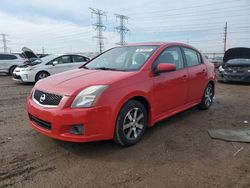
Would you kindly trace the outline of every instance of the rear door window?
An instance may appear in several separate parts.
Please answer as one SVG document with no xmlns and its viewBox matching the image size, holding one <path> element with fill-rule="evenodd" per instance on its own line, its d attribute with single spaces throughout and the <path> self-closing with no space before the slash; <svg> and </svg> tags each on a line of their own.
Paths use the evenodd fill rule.
<svg viewBox="0 0 250 188">
<path fill-rule="evenodd" d="M 194 50 L 187 48 L 183 48 L 184 53 L 186 58 L 187 64 L 187 66 L 190 66 L 188 67 L 198 65 L 202 63 L 201 61 L 201 57 L 199 53 Z"/>
<path fill-rule="evenodd" d="M 86 62 L 87 60 L 85 57 L 77 55 L 73 55 L 72 57 L 72 61 L 75 62 Z"/>
<path fill-rule="evenodd" d="M 14 60 L 18 58 L 14 55 L 6 54 L 0 54 L 0 60 Z"/>
</svg>

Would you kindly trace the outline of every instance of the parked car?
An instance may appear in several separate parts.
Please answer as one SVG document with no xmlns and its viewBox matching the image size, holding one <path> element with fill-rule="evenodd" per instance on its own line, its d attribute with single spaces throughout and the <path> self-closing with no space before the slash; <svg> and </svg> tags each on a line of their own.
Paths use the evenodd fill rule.
<svg viewBox="0 0 250 188">
<path fill-rule="evenodd" d="M 12 75 L 13 72 L 16 67 L 23 64 L 24 63 L 24 59 L 19 56 L 20 55 L 5 53 L 0 53 L 0 73 L 4 73 L 7 74 Z"/>
<path fill-rule="evenodd" d="M 204 56 L 197 50 L 191 46 L 180 43 L 142 43 L 113 48 L 98 56 L 80 68 L 55 75 L 44 79 L 36 83 L 27 99 L 27 111 L 29 115 L 29 124 L 36 130 L 43 134 L 56 139 L 74 142 L 84 142 L 113 139 L 122 146 L 127 146 L 135 144 L 141 139 L 147 127 L 151 127 L 157 122 L 194 106 L 198 105 L 200 109 L 207 109 L 212 105 L 215 87 L 214 82 L 215 76 L 213 64 L 208 62 Z"/>
<path fill-rule="evenodd" d="M 17 81 L 26 82 L 36 82 L 39 80 L 54 74 L 69 70 L 75 69 L 78 68 L 89 60 L 90 59 L 86 57 L 81 55 L 75 54 L 61 54 L 59 55 L 48 55 L 42 58 L 35 58 L 23 65 L 16 68 L 13 73 L 13 80 Z"/>
<path fill-rule="evenodd" d="M 216 73 L 218 81 L 227 82 L 227 81 L 246 82 L 250 82 L 250 48 L 232 48 L 228 50 L 225 53 L 223 60 L 223 65 L 220 66 Z"/>
<path fill-rule="evenodd" d="M 210 62 L 214 64 L 215 68 L 219 68 L 223 63 L 223 57 L 218 57 L 220 56 L 216 57 L 215 57 L 210 60 Z"/>
</svg>

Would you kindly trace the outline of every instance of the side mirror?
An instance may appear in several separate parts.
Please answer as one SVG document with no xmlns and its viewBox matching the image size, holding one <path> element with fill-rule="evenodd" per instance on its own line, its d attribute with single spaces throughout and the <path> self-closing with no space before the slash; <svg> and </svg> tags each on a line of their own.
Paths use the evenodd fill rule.
<svg viewBox="0 0 250 188">
<path fill-rule="evenodd" d="M 174 71 L 176 70 L 176 65 L 169 63 L 160 63 L 157 65 L 156 72 L 156 73 L 160 73 Z"/>
<path fill-rule="evenodd" d="M 52 64 L 54 66 L 58 64 L 58 61 L 53 61 Z"/>
</svg>

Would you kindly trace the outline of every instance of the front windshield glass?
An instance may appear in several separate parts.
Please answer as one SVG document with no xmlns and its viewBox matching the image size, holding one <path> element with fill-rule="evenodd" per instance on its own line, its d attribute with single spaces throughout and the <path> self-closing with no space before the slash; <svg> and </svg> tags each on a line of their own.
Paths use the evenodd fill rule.
<svg viewBox="0 0 250 188">
<path fill-rule="evenodd" d="M 128 46 L 126 47 L 120 47 L 114 48 L 104 53 L 98 57 L 94 59 L 87 64 L 86 63 L 85 68 L 92 69 L 112 70 L 125 71 L 130 71 L 139 70 L 153 53 L 156 50 L 157 46 Z"/>
<path fill-rule="evenodd" d="M 227 61 L 226 63 L 232 65 L 236 65 L 245 64 L 250 65 L 250 59 L 238 58 L 240 59 L 232 59 Z"/>
</svg>

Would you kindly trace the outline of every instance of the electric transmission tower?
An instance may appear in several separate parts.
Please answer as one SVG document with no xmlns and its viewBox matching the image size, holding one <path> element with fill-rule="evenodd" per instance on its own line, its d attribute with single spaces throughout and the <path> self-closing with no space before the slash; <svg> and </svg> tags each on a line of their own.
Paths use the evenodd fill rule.
<svg viewBox="0 0 250 188">
<path fill-rule="evenodd" d="M 224 32 L 224 36 L 223 40 L 224 44 L 224 53 L 226 51 L 227 39 L 227 31 L 228 27 L 227 26 L 227 22 L 225 23 Z"/>
<path fill-rule="evenodd" d="M 128 21 L 128 17 L 124 15 L 116 14 L 115 13 L 116 19 L 119 19 L 120 21 L 120 26 L 115 27 L 115 28 L 120 35 L 120 42 L 116 43 L 119 45 L 124 45 L 126 44 L 125 39 L 125 35 L 129 30 L 125 25 L 125 21 L 129 22 Z"/>
<path fill-rule="evenodd" d="M 92 18 L 94 13 L 95 14 L 97 19 L 97 22 L 94 24 L 93 25 L 96 31 L 97 31 L 97 35 L 93 38 L 97 38 L 98 40 L 99 52 L 102 53 L 104 49 L 104 44 L 103 39 L 106 37 L 103 37 L 103 30 L 104 32 L 106 28 L 107 27 L 103 25 L 103 17 L 106 17 L 107 20 L 107 13 L 105 11 L 97 9 L 91 8 L 90 7 Z"/>
<path fill-rule="evenodd" d="M 3 48 L 3 49 L 6 54 L 8 49 L 7 45 L 7 41 L 10 41 L 6 39 L 7 34 L 0 34 L 2 36 Z"/>
</svg>

